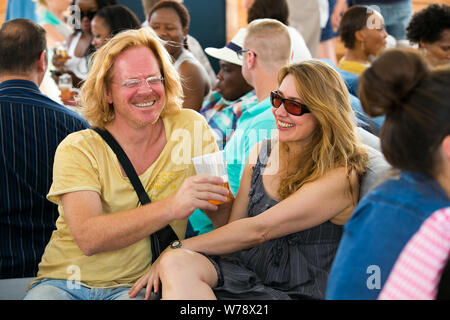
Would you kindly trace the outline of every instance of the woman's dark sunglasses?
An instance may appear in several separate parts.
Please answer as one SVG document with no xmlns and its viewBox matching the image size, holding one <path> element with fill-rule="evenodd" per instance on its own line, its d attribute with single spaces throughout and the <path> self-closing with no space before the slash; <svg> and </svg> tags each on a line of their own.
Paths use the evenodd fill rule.
<svg viewBox="0 0 450 320">
<path fill-rule="evenodd" d="M 296 116 L 300 116 L 306 113 L 310 113 L 310 111 L 307 106 L 299 102 L 281 97 L 278 91 L 272 91 L 270 95 L 270 97 L 271 103 L 274 108 L 278 108 L 283 104 L 286 111 L 291 114 Z"/>
</svg>

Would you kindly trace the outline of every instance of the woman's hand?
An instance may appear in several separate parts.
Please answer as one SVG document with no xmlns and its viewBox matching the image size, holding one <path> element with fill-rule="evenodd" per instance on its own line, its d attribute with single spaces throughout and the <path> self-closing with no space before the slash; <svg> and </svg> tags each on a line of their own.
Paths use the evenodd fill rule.
<svg viewBox="0 0 450 320">
<path fill-rule="evenodd" d="M 52 59 L 52 63 L 55 68 L 59 71 L 61 72 L 65 70 L 65 65 L 66 63 L 71 57 L 67 55 L 63 56 L 59 54 L 57 49 L 56 48 L 52 49 L 54 50 Z"/>
<path fill-rule="evenodd" d="M 151 296 L 152 288 L 155 293 L 158 293 L 159 289 L 160 282 L 159 271 L 159 263 L 161 260 L 161 258 L 167 249 L 163 251 L 156 261 L 155 261 L 147 272 L 140 278 L 136 282 L 129 290 L 129 297 L 134 298 L 140 292 L 143 287 L 146 287 L 145 300 L 149 300 Z"/>
<path fill-rule="evenodd" d="M 216 211 L 218 207 L 207 200 L 214 200 L 223 202 L 227 201 L 227 197 L 229 190 L 221 185 L 223 182 L 222 178 L 215 176 L 201 174 L 203 175 L 196 175 L 185 179 L 183 183 L 178 190 L 176 194 L 169 198 L 170 209 L 173 215 L 173 219 L 186 219 L 197 209 Z"/>
<path fill-rule="evenodd" d="M 334 8 L 330 18 L 331 23 L 333 31 L 333 32 L 337 32 L 339 28 L 342 17 L 342 16 L 348 8 L 347 1 L 345 0 L 338 0 Z"/>
</svg>

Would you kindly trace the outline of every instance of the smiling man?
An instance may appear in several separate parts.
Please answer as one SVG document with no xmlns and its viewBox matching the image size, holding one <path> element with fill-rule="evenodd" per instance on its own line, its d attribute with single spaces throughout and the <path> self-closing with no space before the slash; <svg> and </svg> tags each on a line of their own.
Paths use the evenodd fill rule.
<svg viewBox="0 0 450 320">
<path fill-rule="evenodd" d="M 33 281 L 25 299 L 128 299 L 128 289 L 144 273 L 151 263 L 154 253 L 150 245 L 150 235 L 169 225 L 179 239 L 184 238 L 188 216 L 197 208 L 214 211 L 216 217 L 220 217 L 216 207 L 206 200 L 223 201 L 228 189 L 216 185 L 222 182 L 220 178 L 211 176 L 195 177 L 195 171 L 190 158 L 218 150 L 213 136 L 203 117 L 193 110 L 182 109 L 182 89 L 178 75 L 171 62 L 170 57 L 157 36 L 150 28 L 123 32 L 111 39 L 95 54 L 91 71 L 81 91 L 81 103 L 87 120 L 95 127 L 108 131 L 122 148 L 129 159 L 152 202 L 148 204 L 141 203 L 128 177 L 114 152 L 97 132 L 89 129 L 68 136 L 58 147 L 55 157 L 53 181 L 47 198 L 58 205 L 59 217 L 56 223 L 57 227 L 46 248 L 39 268 L 38 277 Z M 203 139 L 194 139 L 194 134 L 199 131 Z M 172 150 L 183 150 L 183 154 L 178 155 Z"/>
</svg>

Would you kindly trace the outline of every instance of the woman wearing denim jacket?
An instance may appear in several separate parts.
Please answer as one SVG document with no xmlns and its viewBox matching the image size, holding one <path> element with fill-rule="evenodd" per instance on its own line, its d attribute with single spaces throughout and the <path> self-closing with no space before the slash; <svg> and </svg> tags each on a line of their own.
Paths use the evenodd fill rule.
<svg viewBox="0 0 450 320">
<path fill-rule="evenodd" d="M 351 219 L 345 226 L 345 230 L 328 279 L 326 299 L 376 299 L 403 247 L 421 225 L 434 211 L 450 205 L 450 90 L 450 67 L 432 70 L 418 53 L 396 49 L 383 53 L 362 75 L 360 81 L 360 97 L 365 112 L 371 116 L 386 115 L 386 119 L 380 133 L 381 147 L 386 159 L 395 169 L 399 169 L 399 175 L 388 179 L 360 201 Z"/>
</svg>

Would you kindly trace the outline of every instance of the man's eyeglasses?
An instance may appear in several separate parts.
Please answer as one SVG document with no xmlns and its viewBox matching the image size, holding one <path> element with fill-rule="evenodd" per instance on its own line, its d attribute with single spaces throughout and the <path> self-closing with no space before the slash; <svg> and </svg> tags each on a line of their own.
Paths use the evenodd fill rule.
<svg viewBox="0 0 450 320">
<path fill-rule="evenodd" d="M 151 87 L 151 85 L 155 85 L 160 84 L 164 82 L 164 77 L 162 76 L 150 76 L 150 77 L 143 79 L 130 79 L 123 81 L 125 82 L 120 83 L 123 87 L 130 88 L 135 88 L 139 87 L 142 83 L 142 81 L 146 81 L 145 82 L 148 87 Z"/>
<path fill-rule="evenodd" d="M 250 51 L 254 53 L 255 57 L 256 55 L 256 54 L 253 50 L 247 49 L 243 49 L 236 51 L 236 53 L 239 59 L 242 60 L 243 56 L 243 53 L 247 52 L 251 52 Z"/>
<path fill-rule="evenodd" d="M 283 104 L 286 111 L 291 114 L 296 116 L 300 116 L 306 113 L 310 113 L 310 111 L 307 106 L 301 103 L 294 100 L 288 99 L 281 97 L 278 91 L 272 91 L 270 94 L 270 99 L 271 103 L 274 108 L 278 108 Z"/>
</svg>

